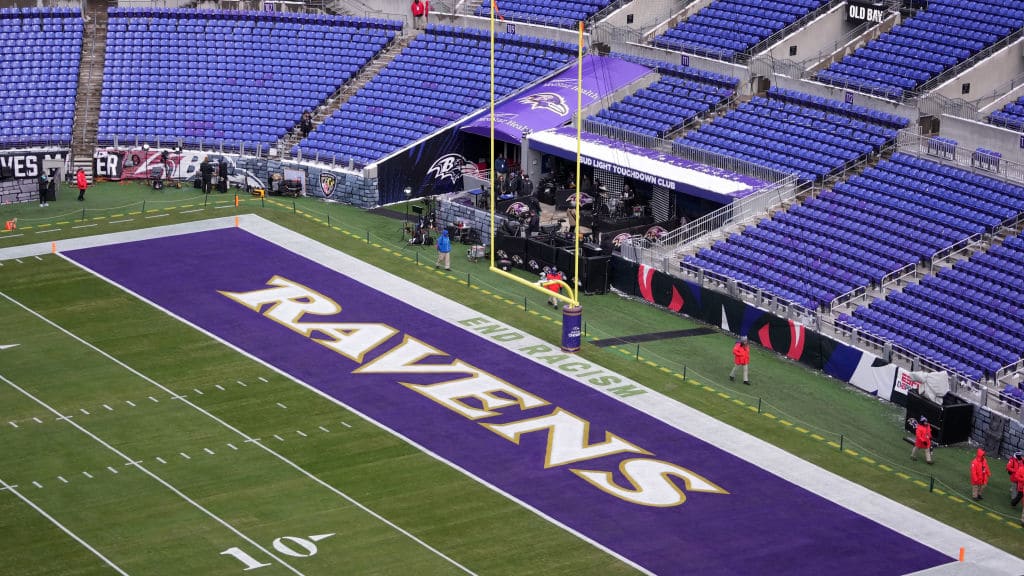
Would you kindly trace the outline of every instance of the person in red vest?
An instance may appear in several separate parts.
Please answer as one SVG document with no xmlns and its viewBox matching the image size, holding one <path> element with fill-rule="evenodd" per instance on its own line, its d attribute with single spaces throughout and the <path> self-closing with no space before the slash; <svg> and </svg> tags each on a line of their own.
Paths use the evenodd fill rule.
<svg viewBox="0 0 1024 576">
<path fill-rule="evenodd" d="M 1011 507 L 1015 507 L 1024 496 L 1024 464 L 1018 465 L 1011 476 L 1010 480 L 1015 486 L 1017 493 L 1013 500 L 1011 502 Z M 1024 525 L 1024 511 L 1022 511 L 1021 524 Z"/>
<path fill-rule="evenodd" d="M 749 343 L 747 336 L 743 336 L 735 344 L 733 348 L 734 365 L 729 375 L 730 381 L 734 381 L 736 370 L 742 366 L 743 380 L 744 385 L 750 385 L 749 378 L 749 360 L 750 358 Z"/>
<path fill-rule="evenodd" d="M 421 0 L 413 0 L 411 6 L 411 10 L 413 18 L 413 24 L 415 30 L 424 29 L 425 11 L 425 6 Z"/>
<path fill-rule="evenodd" d="M 972 497 L 976 500 L 983 500 L 983 491 L 991 476 L 991 471 L 986 459 L 985 452 L 982 448 L 978 448 L 976 454 L 970 465 L 970 471 L 972 490 Z"/>
<path fill-rule="evenodd" d="M 911 456 L 912 460 L 917 460 L 916 454 L 918 449 L 924 449 L 926 462 L 933 465 L 932 454 L 932 429 L 926 417 L 921 416 L 915 427 L 915 441 Z"/>
<path fill-rule="evenodd" d="M 545 268 L 542 277 L 541 284 L 546 288 L 557 294 L 560 294 L 561 286 L 558 281 L 564 281 L 564 275 L 554 267 L 549 268 Z M 556 308 L 560 305 L 558 299 L 553 296 L 548 299 L 548 304 Z"/>
<path fill-rule="evenodd" d="M 1017 486 L 1013 479 L 1017 470 L 1024 466 L 1024 453 L 1017 451 L 1009 458 L 1006 468 L 1010 481 L 1010 493 L 1011 503 L 1015 502 L 1018 495 L 1018 491 Z"/>
<path fill-rule="evenodd" d="M 76 174 L 76 183 L 79 190 L 78 201 L 84 201 L 84 198 L 87 187 L 87 178 L 84 170 L 80 168 Z"/>
</svg>

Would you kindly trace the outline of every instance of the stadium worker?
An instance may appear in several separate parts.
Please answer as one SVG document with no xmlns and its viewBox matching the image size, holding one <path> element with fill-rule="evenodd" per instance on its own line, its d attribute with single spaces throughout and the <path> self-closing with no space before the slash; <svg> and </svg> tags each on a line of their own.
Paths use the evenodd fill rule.
<svg viewBox="0 0 1024 576">
<path fill-rule="evenodd" d="M 978 448 L 976 454 L 970 465 L 970 471 L 972 490 L 972 496 L 974 500 L 983 500 L 983 491 L 991 476 L 991 471 L 987 462 L 984 449 Z"/>
<path fill-rule="evenodd" d="M 425 6 L 421 0 L 413 0 L 410 8 L 413 18 L 413 23 L 414 29 L 422 29 L 426 26 L 424 25 L 425 17 Z"/>
<path fill-rule="evenodd" d="M 545 268 L 542 274 L 542 278 L 541 282 L 544 287 L 556 294 L 560 294 L 561 290 L 561 285 L 558 281 L 564 281 L 564 275 L 556 268 L 553 267 L 549 268 Z M 548 304 L 556 308 L 559 306 L 559 302 L 557 298 L 551 295 L 548 300 Z"/>
<path fill-rule="evenodd" d="M 212 179 L 214 167 L 208 156 L 207 155 L 200 164 L 200 171 L 202 190 L 204 194 L 209 194 L 212 190 Z"/>
<path fill-rule="evenodd" d="M 437 243 L 438 256 L 435 268 L 439 268 L 442 264 L 446 270 L 450 270 L 450 261 L 451 243 L 447 229 L 443 229 Z"/>
<path fill-rule="evenodd" d="M 750 356 L 748 336 L 742 336 L 735 344 L 733 348 L 734 365 L 729 375 L 730 381 L 734 381 L 737 370 L 742 366 L 743 383 L 750 386 L 749 377 L 749 362 Z"/>
<path fill-rule="evenodd" d="M 916 454 L 918 449 L 924 449 L 926 462 L 933 465 L 932 454 L 932 429 L 926 417 L 922 415 L 914 428 L 915 432 L 915 441 L 911 456 L 912 460 L 917 460 Z"/>
<path fill-rule="evenodd" d="M 1010 499 L 1014 506 L 1018 500 L 1018 490 L 1017 485 L 1014 479 L 1018 470 L 1024 467 L 1024 453 L 1017 451 L 1010 458 L 1006 466 L 1006 470 L 1008 474 L 1010 482 Z"/>
<path fill-rule="evenodd" d="M 46 174 L 42 173 L 39 177 L 38 191 L 39 193 L 39 203 L 40 207 L 48 207 L 47 196 L 49 185 L 49 180 Z"/>
<path fill-rule="evenodd" d="M 1017 493 L 1011 503 L 1012 508 L 1016 506 L 1024 496 L 1024 466 L 1018 466 L 1010 480 L 1015 486 Z M 1024 510 L 1022 510 L 1021 524 L 1024 524 Z"/>
<path fill-rule="evenodd" d="M 87 181 L 87 177 L 84 170 L 80 168 L 76 174 L 76 182 L 79 192 L 77 200 L 80 201 L 84 201 L 85 197 L 86 190 L 88 185 Z"/>
</svg>

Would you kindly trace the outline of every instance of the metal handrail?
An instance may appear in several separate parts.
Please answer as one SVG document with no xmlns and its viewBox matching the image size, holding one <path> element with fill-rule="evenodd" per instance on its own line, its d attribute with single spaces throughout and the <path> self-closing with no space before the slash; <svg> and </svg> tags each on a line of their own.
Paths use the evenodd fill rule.
<svg viewBox="0 0 1024 576">
<path fill-rule="evenodd" d="M 595 24 L 599 22 L 624 6 L 633 2 L 633 0 L 614 0 L 591 16 L 588 20 Z"/>
<path fill-rule="evenodd" d="M 992 159 L 991 165 L 998 165 L 998 170 L 981 169 L 975 162 L 981 155 L 975 150 L 971 150 L 960 146 L 950 150 L 951 155 L 939 156 L 929 153 L 929 142 L 934 146 L 936 142 L 933 138 L 920 135 L 908 130 L 901 130 L 898 135 L 896 147 L 898 151 L 910 153 L 941 164 L 950 164 L 980 174 L 990 177 L 1024 185 L 1024 155 L 1019 154 L 1016 160 L 1004 158 Z"/>
</svg>

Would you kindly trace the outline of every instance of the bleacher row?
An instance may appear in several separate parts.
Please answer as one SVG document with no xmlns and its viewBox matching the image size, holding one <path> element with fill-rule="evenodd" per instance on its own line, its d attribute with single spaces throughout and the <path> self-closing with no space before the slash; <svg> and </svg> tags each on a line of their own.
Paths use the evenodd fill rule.
<svg viewBox="0 0 1024 576">
<path fill-rule="evenodd" d="M 0 9 L 0 76 L 3 80 L 0 87 L 0 147 L 20 147 L 44 145 L 69 145 L 71 138 L 83 33 L 81 16 L 77 10 L 66 8 L 45 9 L 33 8 L 21 10 Z"/>
<path fill-rule="evenodd" d="M 97 139 L 102 143 L 140 139 L 190 144 L 245 143 L 268 148 L 296 124 L 304 111 L 318 106 L 390 42 L 401 27 L 400 22 L 372 19 L 241 12 L 111 8 L 110 12 L 103 94 Z M 140 10 L 148 10 L 145 17 L 133 16 Z"/>
<path fill-rule="evenodd" d="M 500 2 L 495 17 L 521 22 L 564 28 L 575 28 L 579 23 L 588 19 L 610 3 L 610 0 L 515 0 L 511 2 Z M 492 10 L 492 2 L 488 0 L 482 0 L 481 4 L 474 10 L 474 15 L 490 18 Z"/>
<path fill-rule="evenodd" d="M 1004 106 L 1002 109 L 992 113 L 988 119 L 992 124 L 1020 132 L 1024 132 L 1024 95 Z"/>
<path fill-rule="evenodd" d="M 752 47 L 820 7 L 826 0 L 795 0 L 788 2 L 777 2 L 769 0 L 716 0 L 656 38 L 653 44 L 669 48 L 729 60 L 740 54 L 747 53 Z"/>
<path fill-rule="evenodd" d="M 347 161 L 362 166 L 382 157 L 484 106 L 489 98 L 488 31 L 432 25 L 371 80 L 292 151 Z M 576 46 L 553 41 L 502 34 L 497 36 L 495 94 L 499 98 L 565 65 L 575 57 Z"/>
<path fill-rule="evenodd" d="M 733 90 L 675 76 L 664 76 L 661 80 L 642 89 L 594 115 L 590 116 L 588 120 L 645 135 L 663 137 L 701 115 L 719 106 L 734 94 Z"/>
<path fill-rule="evenodd" d="M 1018 361 L 1024 353 L 1024 343 L 1019 336 L 1024 327 L 1024 241 L 1019 235 L 1005 239 L 1003 243 L 942 270 L 864 307 L 860 307 L 851 315 L 840 315 L 838 321 L 847 326 L 887 339 L 904 348 L 976 380 L 993 376 L 1003 367 Z"/>
<path fill-rule="evenodd" d="M 880 96 L 899 100 L 932 78 L 1015 32 L 1019 31 L 1024 24 L 1024 15 L 1019 0 L 929 0 L 926 8 L 851 54 L 818 73 L 817 79 L 823 82 L 852 88 Z"/>
<path fill-rule="evenodd" d="M 850 291 L 881 282 L 886 276 L 921 261 L 977 233 L 989 231 L 1024 212 L 1024 188 L 898 152 L 884 162 L 806 202 L 684 259 L 682 265 L 702 268 L 738 280 L 813 310 Z"/>
<path fill-rule="evenodd" d="M 895 140 L 897 132 L 893 125 L 906 125 L 907 120 L 881 114 L 867 114 L 868 121 L 855 118 L 834 104 L 824 105 L 823 99 L 814 106 L 792 103 L 796 100 L 791 93 L 776 92 L 768 93 L 768 98 L 756 97 L 717 120 L 676 140 L 677 144 L 741 158 L 788 173 L 797 173 L 803 182 L 820 182 L 826 177 L 863 160 Z"/>
</svg>

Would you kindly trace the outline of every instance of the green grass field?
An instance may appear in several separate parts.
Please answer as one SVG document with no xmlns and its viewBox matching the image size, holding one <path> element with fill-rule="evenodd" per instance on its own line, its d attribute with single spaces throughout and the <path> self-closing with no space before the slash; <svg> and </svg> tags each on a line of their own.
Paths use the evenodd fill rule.
<svg viewBox="0 0 1024 576">
<path fill-rule="evenodd" d="M 633 569 L 332 403 L 54 256 L 1 262 L 0 345 L 19 344 L 0 352 L 0 480 L 18 488 L 0 491 L 2 553 L 11 574 L 116 574 L 99 557 L 21 499 L 20 494 L 129 574 L 234 574 L 250 566 L 256 574 L 305 573 L 456 574 L 467 570 L 482 574 L 616 574 Z M 1024 555 L 1018 511 L 1009 508 L 1003 462 L 991 460 L 995 474 L 983 507 L 969 501 L 967 448 L 939 449 L 934 467 L 909 460 L 909 446 L 902 441 L 902 410 L 762 350 L 753 351 L 751 388 L 728 382 L 731 336 L 715 334 L 603 349 L 586 344 L 581 355 L 863 485 L 1017 555 Z M 434 271 L 432 249 L 405 246 L 400 222 L 353 208 L 311 201 L 243 198 L 236 209 L 233 196 L 197 197 L 192 189 L 155 192 L 140 185 L 94 185 L 84 206 L 63 200 L 44 209 L 34 204 L 0 207 L 0 221 L 18 217 L 18 230 L 0 233 L 0 248 L 72 237 L 252 212 L 553 342 L 559 337 L 559 319 L 541 295 L 487 273 L 485 263 L 468 263 L 456 248 L 450 275 Z M 583 298 L 587 338 L 601 338 L 694 327 L 691 321 L 616 295 Z"/>
</svg>

